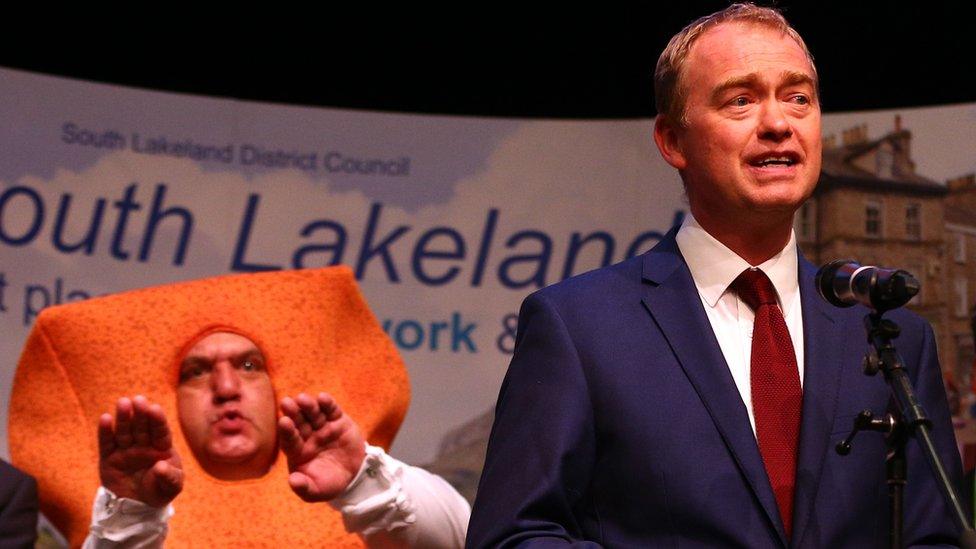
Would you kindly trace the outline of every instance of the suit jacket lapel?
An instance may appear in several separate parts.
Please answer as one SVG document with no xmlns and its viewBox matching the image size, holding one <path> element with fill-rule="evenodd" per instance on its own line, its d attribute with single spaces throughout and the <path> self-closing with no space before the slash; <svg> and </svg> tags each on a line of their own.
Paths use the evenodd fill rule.
<svg viewBox="0 0 976 549">
<path fill-rule="evenodd" d="M 797 547 L 810 520 L 827 451 L 833 446 L 830 437 L 837 401 L 841 361 L 839 354 L 842 327 L 829 313 L 831 306 L 817 296 L 814 282 L 815 267 L 801 256 L 799 277 L 804 333 L 805 358 L 802 414 L 795 494 L 793 544 Z"/>
<path fill-rule="evenodd" d="M 773 526 L 778 531 L 782 544 L 786 545 L 785 533 L 776 503 L 746 410 L 706 314 L 693 280 L 674 239 L 677 229 L 673 229 L 654 249 L 644 256 L 642 300 L 671 347 L 681 366 L 700 397 L 734 459 Z"/>
</svg>

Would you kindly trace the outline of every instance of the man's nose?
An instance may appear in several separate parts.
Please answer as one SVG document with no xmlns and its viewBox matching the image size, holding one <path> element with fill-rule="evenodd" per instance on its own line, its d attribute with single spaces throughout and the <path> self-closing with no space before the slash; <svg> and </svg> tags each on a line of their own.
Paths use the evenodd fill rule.
<svg viewBox="0 0 976 549">
<path fill-rule="evenodd" d="M 793 134 L 791 123 L 780 101 L 772 97 L 771 99 L 763 102 L 761 108 L 758 132 L 761 139 L 766 139 L 778 142 L 788 138 Z"/>
<path fill-rule="evenodd" d="M 219 363 L 214 367 L 211 379 L 211 385 L 214 401 L 221 402 L 240 398 L 240 389 L 241 385 L 238 373 L 234 367 L 228 363 Z"/>
</svg>

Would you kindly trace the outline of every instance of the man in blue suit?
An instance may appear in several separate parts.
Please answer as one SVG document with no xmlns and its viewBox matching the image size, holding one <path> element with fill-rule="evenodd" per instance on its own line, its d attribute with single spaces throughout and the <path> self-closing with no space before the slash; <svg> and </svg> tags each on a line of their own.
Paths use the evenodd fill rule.
<svg viewBox="0 0 976 549">
<path fill-rule="evenodd" d="M 654 136 L 662 157 L 681 174 L 692 214 L 646 255 L 565 281 L 529 296 L 522 307 L 514 356 L 500 394 L 486 461 L 468 532 L 468 547 L 559 546 L 599 547 L 887 547 L 888 511 L 883 437 L 869 432 L 858 437 L 851 455 L 840 457 L 832 447 L 851 430 L 853 417 L 864 408 L 883 415 L 890 397 L 883 379 L 863 376 L 860 363 L 866 347 L 861 321 L 867 309 L 835 309 L 817 298 L 813 283 L 816 269 L 799 255 L 792 231 L 792 214 L 812 193 L 821 169 L 821 133 L 817 73 L 803 40 L 775 10 L 740 4 L 694 22 L 673 38 L 659 60 L 655 78 L 658 113 Z M 898 311 L 888 315 L 904 328 L 898 344 L 921 400 L 932 419 L 938 449 L 956 480 L 960 471 L 931 327 L 912 313 Z M 904 538 L 908 545 L 954 544 L 957 534 L 925 462 L 913 440 L 909 443 Z"/>
</svg>

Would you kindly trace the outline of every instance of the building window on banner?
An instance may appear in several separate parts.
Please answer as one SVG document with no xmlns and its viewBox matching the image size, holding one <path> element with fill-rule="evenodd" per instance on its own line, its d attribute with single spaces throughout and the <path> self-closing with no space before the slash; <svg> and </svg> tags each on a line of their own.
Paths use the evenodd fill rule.
<svg viewBox="0 0 976 549">
<path fill-rule="evenodd" d="M 869 200 L 865 206 L 865 233 L 867 237 L 878 238 L 881 236 L 882 228 L 882 206 L 879 201 Z"/>
<path fill-rule="evenodd" d="M 905 227 L 906 237 L 910 240 L 921 241 L 921 206 L 917 203 L 907 204 L 905 212 Z"/>
<path fill-rule="evenodd" d="M 954 280 L 955 296 L 955 314 L 959 317 L 966 317 L 969 311 L 970 305 L 968 298 L 968 280 L 964 277 L 959 277 Z"/>
<path fill-rule="evenodd" d="M 963 233 L 955 233 L 954 235 L 955 247 L 955 261 L 958 263 L 966 263 L 966 235 Z"/>
</svg>

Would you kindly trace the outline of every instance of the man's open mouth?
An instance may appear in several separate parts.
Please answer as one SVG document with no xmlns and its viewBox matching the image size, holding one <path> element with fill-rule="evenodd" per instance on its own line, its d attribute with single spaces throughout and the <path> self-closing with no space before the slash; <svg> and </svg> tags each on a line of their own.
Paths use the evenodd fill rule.
<svg viewBox="0 0 976 549">
<path fill-rule="evenodd" d="M 791 167 L 799 162 L 797 155 L 790 153 L 784 153 L 782 154 L 767 154 L 758 156 L 751 159 L 749 163 L 752 167 L 766 168 Z"/>
<path fill-rule="evenodd" d="M 785 157 L 778 157 L 766 159 L 752 164 L 760 167 L 783 166 L 791 166 L 796 163 L 792 159 Z"/>
</svg>

